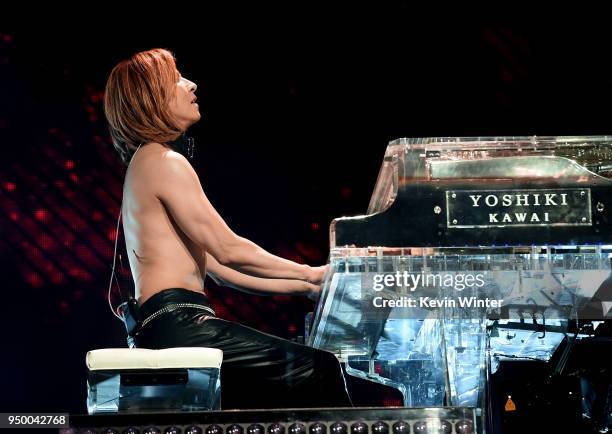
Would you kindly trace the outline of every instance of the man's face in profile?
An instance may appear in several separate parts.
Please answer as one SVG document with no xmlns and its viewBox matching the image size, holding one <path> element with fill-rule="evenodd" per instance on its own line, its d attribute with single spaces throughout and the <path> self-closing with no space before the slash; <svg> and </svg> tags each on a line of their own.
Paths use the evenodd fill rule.
<svg viewBox="0 0 612 434">
<path fill-rule="evenodd" d="M 201 116 L 199 110 L 199 106 L 196 102 L 197 98 L 195 94 L 197 87 L 195 83 L 183 77 L 177 73 L 178 77 L 179 77 L 174 90 L 174 97 L 170 103 L 169 108 L 170 113 L 173 117 L 177 125 L 181 130 L 185 131 L 193 124 L 200 120 Z"/>
</svg>

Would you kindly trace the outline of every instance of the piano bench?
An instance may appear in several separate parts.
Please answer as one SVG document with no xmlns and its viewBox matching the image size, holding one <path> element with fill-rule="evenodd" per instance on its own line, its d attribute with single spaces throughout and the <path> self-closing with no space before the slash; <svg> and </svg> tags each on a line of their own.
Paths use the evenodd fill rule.
<svg viewBox="0 0 612 434">
<path fill-rule="evenodd" d="M 213 348 L 191 347 L 181 347 L 155 350 L 140 348 L 109 348 L 89 351 L 86 356 L 86 363 L 88 371 L 87 386 L 87 409 L 89 414 L 104 413 L 132 413 L 158 411 L 194 411 L 219 410 L 221 402 L 220 375 L 223 352 Z"/>
</svg>

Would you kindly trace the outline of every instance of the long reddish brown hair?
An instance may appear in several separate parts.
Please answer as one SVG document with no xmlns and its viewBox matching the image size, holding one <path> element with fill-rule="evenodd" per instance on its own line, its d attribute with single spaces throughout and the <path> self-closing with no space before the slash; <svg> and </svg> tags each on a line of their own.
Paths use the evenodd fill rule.
<svg viewBox="0 0 612 434">
<path fill-rule="evenodd" d="M 153 49 L 135 54 L 130 58 L 121 62 L 113 68 L 107 81 L 104 97 L 104 108 L 113 143 L 123 162 L 127 165 L 139 144 L 155 141 L 161 143 L 176 140 L 182 133 L 173 120 L 169 112 L 169 104 L 174 96 L 175 85 L 179 78 L 174 57 L 170 52 L 164 49 Z"/>
</svg>

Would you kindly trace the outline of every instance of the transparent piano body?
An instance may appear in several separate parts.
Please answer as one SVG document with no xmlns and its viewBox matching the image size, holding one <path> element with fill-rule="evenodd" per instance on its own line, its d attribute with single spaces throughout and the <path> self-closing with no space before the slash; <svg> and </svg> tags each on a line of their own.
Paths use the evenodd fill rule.
<svg viewBox="0 0 612 434">
<path fill-rule="evenodd" d="M 484 408 L 487 376 L 496 369 L 496 363 L 503 357 L 549 360 L 567 333 L 568 321 L 583 318 L 598 320 L 609 316 L 611 287 L 610 264 L 612 189 L 612 147 L 607 137 L 509 137 L 503 138 L 462 138 L 400 139 L 389 144 L 366 216 L 335 218 L 330 229 L 330 267 L 311 325 L 308 344 L 334 353 L 345 365 L 349 374 L 398 388 L 403 395 L 405 407 L 459 406 Z"/>
</svg>

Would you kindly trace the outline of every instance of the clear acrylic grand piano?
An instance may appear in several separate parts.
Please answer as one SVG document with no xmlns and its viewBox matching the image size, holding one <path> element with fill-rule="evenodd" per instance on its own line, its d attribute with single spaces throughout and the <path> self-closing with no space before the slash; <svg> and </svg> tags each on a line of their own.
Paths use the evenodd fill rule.
<svg viewBox="0 0 612 434">
<path fill-rule="evenodd" d="M 399 139 L 389 143 L 366 216 L 335 218 L 330 227 L 330 269 L 310 325 L 308 344 L 334 353 L 344 363 L 348 374 L 393 387 L 402 392 L 404 406 L 430 408 L 451 407 L 464 409 L 481 431 L 484 424 L 488 379 L 504 358 L 526 358 L 548 361 L 568 334 L 569 326 L 580 320 L 598 321 L 607 316 L 612 298 L 612 280 L 609 275 L 612 233 L 612 137 L 522 137 Z"/>
</svg>

